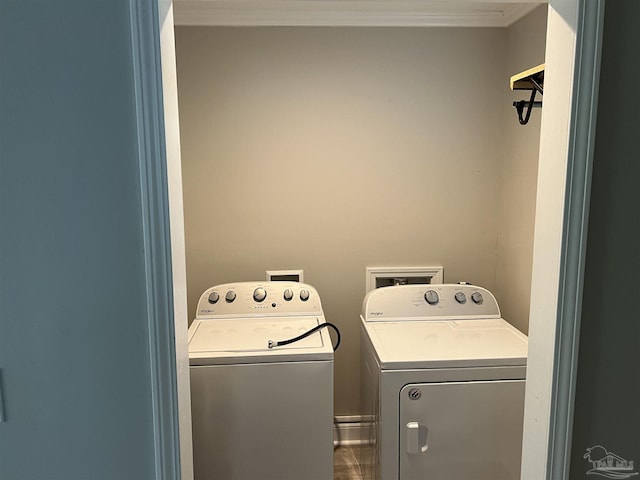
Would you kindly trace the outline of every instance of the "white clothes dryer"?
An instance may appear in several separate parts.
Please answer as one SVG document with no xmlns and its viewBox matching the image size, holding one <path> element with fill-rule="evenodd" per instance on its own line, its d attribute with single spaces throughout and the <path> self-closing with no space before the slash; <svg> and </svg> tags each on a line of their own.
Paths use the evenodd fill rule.
<svg viewBox="0 0 640 480">
<path fill-rule="evenodd" d="M 189 340 L 194 466 L 196 480 L 300 480 L 331 480 L 333 476 L 333 373 L 334 351 L 329 333 L 323 328 L 303 339 L 280 347 L 277 342 L 294 337 L 326 323 L 319 295 L 312 286 L 294 282 L 243 282 L 220 285 L 207 289 L 200 298 L 195 319 L 189 329 Z"/>
<path fill-rule="evenodd" d="M 364 298 L 361 320 L 361 361 L 362 408 L 365 415 L 372 420 L 370 429 L 363 429 L 370 441 L 363 449 L 363 475 L 365 479 L 386 480 L 515 480 L 520 478 L 527 342 L 527 337 L 502 319 L 496 299 L 487 289 L 465 284 L 437 285 L 406 285 L 378 288 Z"/>
</svg>

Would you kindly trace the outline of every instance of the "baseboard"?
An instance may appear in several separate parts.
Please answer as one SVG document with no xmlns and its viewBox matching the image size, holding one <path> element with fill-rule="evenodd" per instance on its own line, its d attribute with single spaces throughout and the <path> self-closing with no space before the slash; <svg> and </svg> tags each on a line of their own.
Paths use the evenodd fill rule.
<svg viewBox="0 0 640 480">
<path fill-rule="evenodd" d="M 371 422 L 369 418 L 361 415 L 334 416 L 334 446 L 342 445 L 346 446 L 357 445 L 368 443 L 370 436 L 369 434 L 371 426 Z"/>
</svg>

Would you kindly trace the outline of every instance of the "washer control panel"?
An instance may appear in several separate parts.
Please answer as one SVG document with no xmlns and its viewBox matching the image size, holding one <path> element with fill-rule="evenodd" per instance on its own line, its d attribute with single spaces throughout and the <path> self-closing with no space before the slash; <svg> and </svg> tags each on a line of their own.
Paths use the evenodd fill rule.
<svg viewBox="0 0 640 480">
<path fill-rule="evenodd" d="M 467 284 L 442 284 L 412 285 L 382 287 L 371 291 L 365 298 L 363 303 L 362 316 L 366 321 L 419 320 L 438 320 L 488 318 L 500 318 L 500 311 L 495 297 L 485 288 Z"/>
<path fill-rule="evenodd" d="M 239 316 L 264 315 L 272 314 L 277 315 L 290 315 L 319 314 L 322 310 L 319 296 L 315 288 L 310 285 L 296 282 L 272 281 L 264 282 L 240 282 L 217 285 L 206 290 L 201 296 L 198 303 L 196 314 L 196 318 Z"/>
</svg>

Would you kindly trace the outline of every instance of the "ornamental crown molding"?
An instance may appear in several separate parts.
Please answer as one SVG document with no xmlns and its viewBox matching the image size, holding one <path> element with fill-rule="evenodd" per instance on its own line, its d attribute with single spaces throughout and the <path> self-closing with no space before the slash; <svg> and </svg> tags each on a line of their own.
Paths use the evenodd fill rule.
<svg viewBox="0 0 640 480">
<path fill-rule="evenodd" d="M 509 2 L 464 1 L 384 0 L 174 0 L 174 25 L 195 26 L 382 26 L 415 27 L 507 27 L 526 15 L 546 0 L 530 1 L 513 0 Z"/>
</svg>

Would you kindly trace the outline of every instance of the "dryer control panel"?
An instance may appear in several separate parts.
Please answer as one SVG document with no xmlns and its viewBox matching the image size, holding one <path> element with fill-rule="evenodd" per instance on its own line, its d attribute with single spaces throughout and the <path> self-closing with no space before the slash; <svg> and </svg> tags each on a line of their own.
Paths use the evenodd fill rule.
<svg viewBox="0 0 640 480">
<path fill-rule="evenodd" d="M 198 303 L 196 314 L 196 319 L 237 316 L 239 317 L 272 315 L 299 315 L 312 314 L 317 315 L 322 312 L 322 308 L 319 295 L 315 288 L 310 285 L 296 282 L 269 281 L 261 282 L 240 282 L 223 284 L 208 288 L 201 296 Z"/>
<path fill-rule="evenodd" d="M 436 320 L 488 318 L 500 318 L 500 311 L 495 297 L 487 290 L 481 287 L 465 284 L 431 284 L 427 285 L 405 285 L 382 287 L 369 292 L 363 301 L 362 316 L 366 321 L 423 320 Z"/>
</svg>

